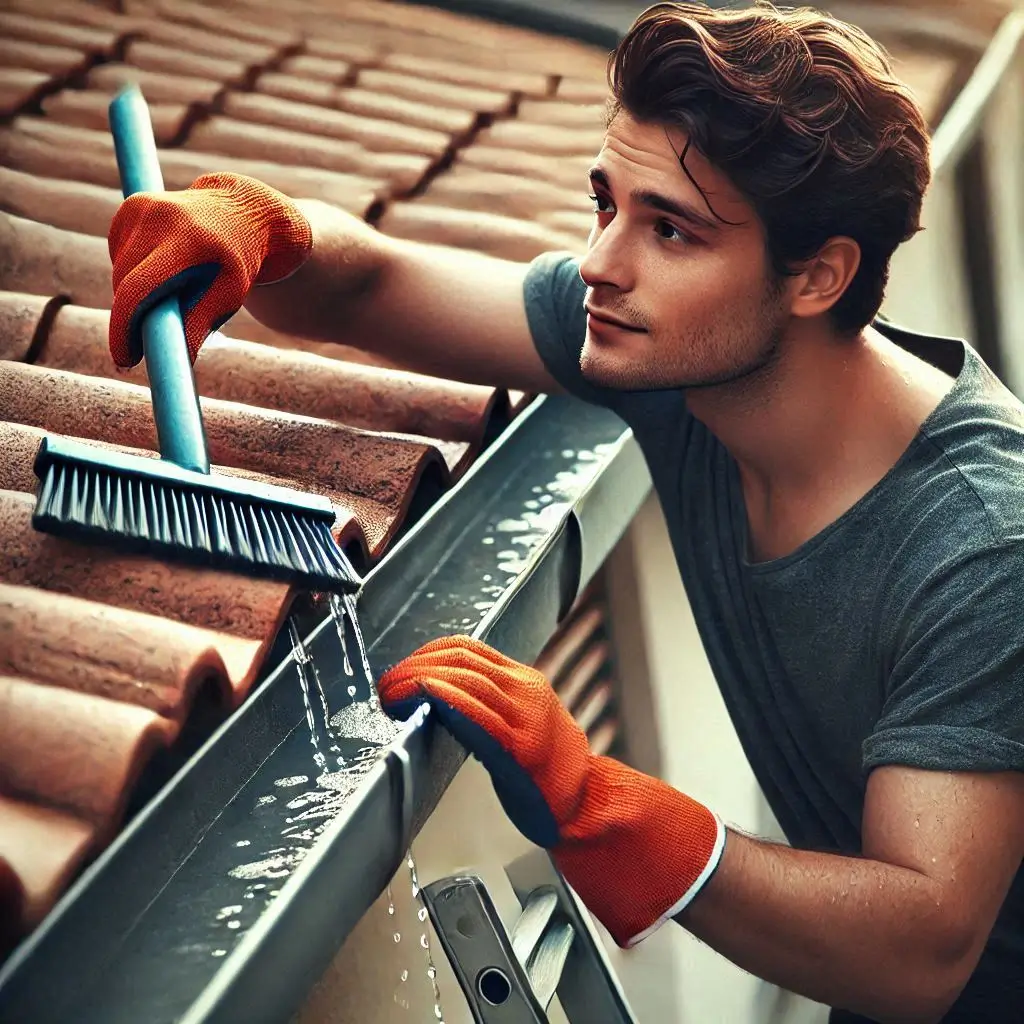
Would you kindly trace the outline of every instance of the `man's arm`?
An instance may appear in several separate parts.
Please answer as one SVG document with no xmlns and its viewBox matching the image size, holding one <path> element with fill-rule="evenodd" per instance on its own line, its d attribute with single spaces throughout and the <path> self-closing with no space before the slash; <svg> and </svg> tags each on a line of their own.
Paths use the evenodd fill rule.
<svg viewBox="0 0 1024 1024">
<path fill-rule="evenodd" d="M 297 203 L 313 228 L 313 254 L 293 275 L 280 282 L 252 289 L 245 308 L 268 327 L 314 339 L 339 342 L 380 354 L 416 371 L 463 381 L 547 393 L 560 391 L 537 353 L 526 318 L 523 289 L 527 265 L 496 259 L 476 253 L 389 238 L 350 214 L 318 201 L 304 200 Z"/>
<path fill-rule="evenodd" d="M 946 1012 L 972 974 L 1009 886 L 1024 857 L 1024 773 L 947 773 L 888 766 L 875 769 L 869 777 L 863 819 L 863 859 L 800 851 L 729 833 L 721 863 L 709 883 L 677 920 L 698 937 L 744 969 L 797 993 L 886 1022 L 935 1022 Z"/>
</svg>

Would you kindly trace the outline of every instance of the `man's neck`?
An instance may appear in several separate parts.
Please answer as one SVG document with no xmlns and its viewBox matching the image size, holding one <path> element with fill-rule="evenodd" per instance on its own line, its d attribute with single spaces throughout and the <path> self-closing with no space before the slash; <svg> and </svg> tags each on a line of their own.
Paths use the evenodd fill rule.
<svg viewBox="0 0 1024 1024">
<path fill-rule="evenodd" d="M 721 387 L 688 391 L 688 408 L 720 440 L 738 464 L 748 515 L 752 545 L 763 558 L 778 557 L 804 542 L 852 506 L 888 473 L 954 381 L 949 376 L 921 361 L 869 327 L 855 337 L 827 335 L 809 324 L 798 323 L 787 332 L 777 359 L 759 378 Z"/>
</svg>

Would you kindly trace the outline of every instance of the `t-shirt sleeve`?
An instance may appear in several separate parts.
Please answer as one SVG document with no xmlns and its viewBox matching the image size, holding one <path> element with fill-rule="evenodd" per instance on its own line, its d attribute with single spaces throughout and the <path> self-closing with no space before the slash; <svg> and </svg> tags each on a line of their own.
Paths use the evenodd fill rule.
<svg viewBox="0 0 1024 1024">
<path fill-rule="evenodd" d="M 1019 541 L 951 557 L 914 590 L 893 638 L 891 667 L 881 716 L 863 746 L 865 769 L 893 763 L 926 769 L 954 771 L 1024 770 L 1024 545 Z"/>
<path fill-rule="evenodd" d="M 524 285 L 524 299 L 528 322 L 535 346 L 550 374 L 568 393 L 590 403 L 617 409 L 620 393 L 590 385 L 583 376 L 580 367 L 580 357 L 586 334 L 586 312 L 583 306 L 586 288 L 579 275 L 579 260 L 568 253 L 545 253 L 534 259 L 527 272 Z"/>
</svg>

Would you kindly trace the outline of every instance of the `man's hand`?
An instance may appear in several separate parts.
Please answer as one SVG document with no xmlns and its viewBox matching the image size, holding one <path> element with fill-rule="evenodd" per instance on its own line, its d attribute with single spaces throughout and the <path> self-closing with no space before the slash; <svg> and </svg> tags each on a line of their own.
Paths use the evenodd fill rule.
<svg viewBox="0 0 1024 1024">
<path fill-rule="evenodd" d="M 435 640 L 385 674 L 378 684 L 382 704 L 393 717 L 406 718 L 425 700 L 452 734 L 482 761 L 511 820 L 529 840 L 549 849 L 560 871 L 621 946 L 633 945 L 687 905 L 710 875 L 719 860 L 724 840 L 724 826 L 707 808 L 656 779 L 644 775 L 612 759 L 591 754 L 585 736 L 542 674 L 466 636 Z"/>
<path fill-rule="evenodd" d="M 288 276 L 308 258 L 312 245 L 312 228 L 293 202 L 276 190 L 243 175 L 225 173 L 204 175 L 183 191 L 133 194 L 118 208 L 107 238 L 113 266 L 114 299 L 110 320 L 110 351 L 117 366 L 133 366 L 142 358 L 141 323 L 144 312 L 171 293 L 179 296 L 190 357 L 193 361 L 206 337 L 239 309 L 254 284 L 270 283 Z"/>
</svg>

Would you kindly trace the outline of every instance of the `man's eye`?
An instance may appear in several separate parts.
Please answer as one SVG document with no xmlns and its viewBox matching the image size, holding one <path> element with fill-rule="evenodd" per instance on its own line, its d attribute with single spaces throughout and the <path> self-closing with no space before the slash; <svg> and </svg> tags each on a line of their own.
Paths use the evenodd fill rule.
<svg viewBox="0 0 1024 1024">
<path fill-rule="evenodd" d="M 594 205 L 594 211 L 597 213 L 608 213 L 612 211 L 611 202 L 606 197 L 591 194 L 589 197 Z"/>
<path fill-rule="evenodd" d="M 656 233 L 661 237 L 667 240 L 684 242 L 688 240 L 687 236 L 682 233 L 677 227 L 667 220 L 659 220 L 655 226 Z"/>
</svg>

